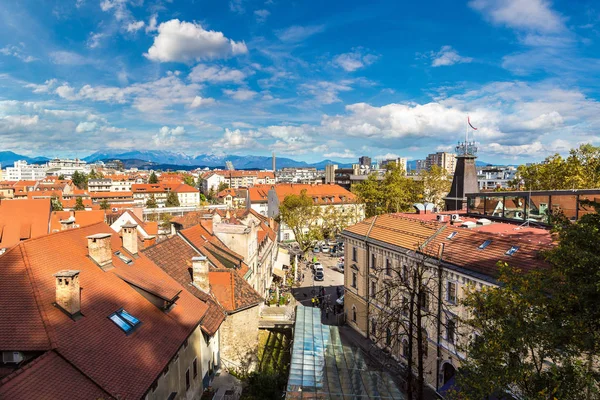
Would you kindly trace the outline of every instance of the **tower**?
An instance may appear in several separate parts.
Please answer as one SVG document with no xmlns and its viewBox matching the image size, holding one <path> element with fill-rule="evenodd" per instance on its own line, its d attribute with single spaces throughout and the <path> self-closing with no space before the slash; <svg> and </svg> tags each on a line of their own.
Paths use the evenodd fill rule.
<svg viewBox="0 0 600 400">
<path fill-rule="evenodd" d="M 276 170 L 276 159 L 275 152 L 273 152 L 272 155 L 272 169 L 274 173 Z"/>
<path fill-rule="evenodd" d="M 475 166 L 475 162 L 477 151 L 475 141 L 469 142 L 466 137 L 464 142 L 460 143 L 456 146 L 456 164 L 451 189 L 448 195 L 444 199 L 446 211 L 462 210 L 466 208 L 466 193 L 475 193 L 479 192 L 477 173 Z"/>
</svg>

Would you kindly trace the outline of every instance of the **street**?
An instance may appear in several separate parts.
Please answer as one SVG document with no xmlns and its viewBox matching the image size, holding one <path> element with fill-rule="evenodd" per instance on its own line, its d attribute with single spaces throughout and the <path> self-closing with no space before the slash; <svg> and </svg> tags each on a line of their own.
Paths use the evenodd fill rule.
<svg viewBox="0 0 600 400">
<path fill-rule="evenodd" d="M 319 295 L 322 287 L 325 292 L 324 301 L 330 305 L 330 311 L 324 310 L 322 313 L 322 322 L 329 325 L 333 324 L 338 325 L 341 321 L 342 314 L 336 314 L 334 310 L 336 304 L 338 288 L 343 292 L 343 286 L 344 274 L 334 269 L 337 265 L 338 261 L 337 257 L 330 257 L 329 254 L 315 253 L 317 260 L 323 265 L 324 277 L 324 281 L 315 281 L 313 272 L 305 263 L 301 263 L 300 274 L 304 274 L 304 279 L 299 287 L 292 289 L 292 294 L 296 300 L 306 306 L 312 306 L 312 298 Z M 312 261 L 312 252 L 309 258 Z"/>
</svg>

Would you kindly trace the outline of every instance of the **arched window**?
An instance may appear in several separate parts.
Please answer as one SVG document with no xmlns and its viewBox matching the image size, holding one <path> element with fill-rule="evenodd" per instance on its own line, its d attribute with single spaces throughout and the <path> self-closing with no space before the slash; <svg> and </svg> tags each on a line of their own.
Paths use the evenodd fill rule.
<svg viewBox="0 0 600 400">
<path fill-rule="evenodd" d="M 356 308 L 353 304 L 352 309 L 352 318 L 353 322 L 356 322 L 357 318 Z"/>
</svg>

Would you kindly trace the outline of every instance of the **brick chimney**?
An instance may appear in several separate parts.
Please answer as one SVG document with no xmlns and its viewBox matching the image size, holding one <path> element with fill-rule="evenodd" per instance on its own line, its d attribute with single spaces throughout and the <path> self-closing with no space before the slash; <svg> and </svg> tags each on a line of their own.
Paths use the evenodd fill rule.
<svg viewBox="0 0 600 400">
<path fill-rule="evenodd" d="M 73 228 L 74 228 L 75 219 L 70 217 L 70 218 L 64 220 L 60 220 L 61 230 L 61 231 L 66 230 Z"/>
<path fill-rule="evenodd" d="M 88 249 L 89 257 L 102 267 L 106 265 L 111 263 L 112 259 L 111 237 L 111 233 L 99 233 L 87 237 L 88 241 Z"/>
<path fill-rule="evenodd" d="M 156 243 L 156 237 L 154 236 L 146 236 L 148 237 L 144 237 L 143 240 L 144 248 L 150 247 Z"/>
<path fill-rule="evenodd" d="M 80 270 L 62 270 L 53 275 L 56 279 L 56 304 L 72 317 L 81 312 L 81 301 L 79 277 Z"/>
<path fill-rule="evenodd" d="M 121 233 L 123 246 L 129 253 L 133 254 L 137 254 L 138 252 L 137 228 L 137 224 L 133 223 L 127 223 L 121 226 Z"/>
<path fill-rule="evenodd" d="M 193 278 L 193 284 L 198 288 L 206 293 L 210 293 L 209 274 L 209 264 L 206 256 L 197 256 L 192 258 Z"/>
</svg>

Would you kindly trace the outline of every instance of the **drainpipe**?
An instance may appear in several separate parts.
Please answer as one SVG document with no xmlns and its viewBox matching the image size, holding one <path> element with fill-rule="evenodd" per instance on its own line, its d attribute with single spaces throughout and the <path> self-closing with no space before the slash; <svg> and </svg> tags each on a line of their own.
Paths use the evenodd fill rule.
<svg viewBox="0 0 600 400">
<path fill-rule="evenodd" d="M 443 294 L 442 289 L 442 263 L 444 248 L 444 243 L 440 243 L 438 251 L 438 299 L 437 322 L 437 339 L 436 348 L 437 352 L 436 363 L 436 393 L 439 389 L 440 375 L 441 353 L 441 349 L 440 345 L 441 341 L 441 325 L 442 297 Z"/>
</svg>

